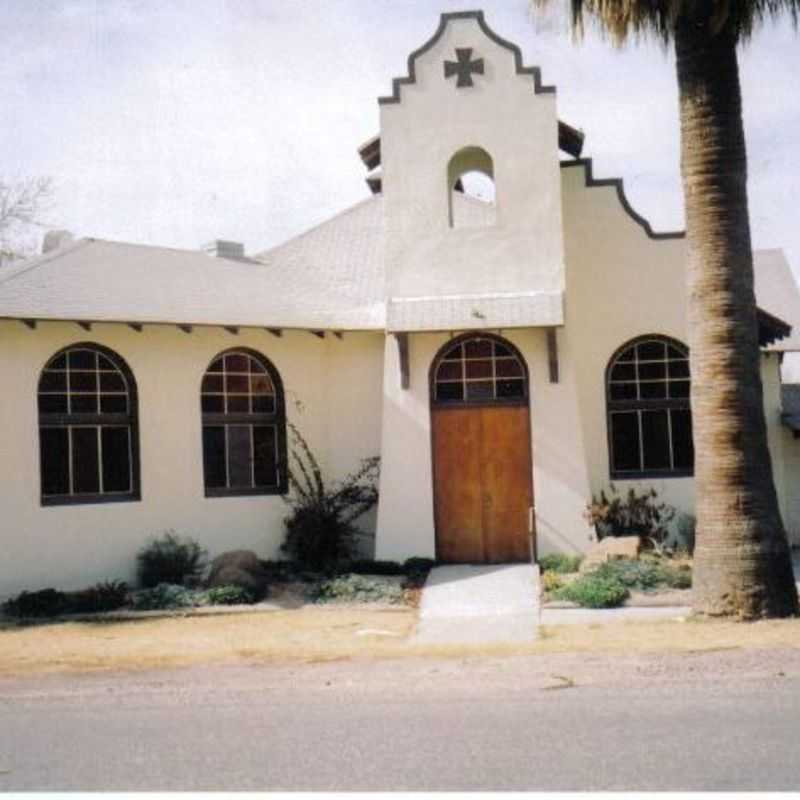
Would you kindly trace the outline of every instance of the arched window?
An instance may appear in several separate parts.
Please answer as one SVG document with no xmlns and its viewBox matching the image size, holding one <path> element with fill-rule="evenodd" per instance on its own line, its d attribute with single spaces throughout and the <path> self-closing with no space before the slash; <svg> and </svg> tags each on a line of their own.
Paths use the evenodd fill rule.
<svg viewBox="0 0 800 800">
<path fill-rule="evenodd" d="M 448 344 L 440 353 L 433 366 L 431 385 L 431 397 L 433 405 L 476 404 L 519 404 L 527 402 L 528 394 L 526 370 L 521 356 L 511 344 L 497 337 L 482 335 L 468 335 Z"/>
<path fill-rule="evenodd" d="M 680 343 L 665 337 L 650 335 L 631 341 L 618 350 L 609 363 L 606 378 L 609 448 L 611 477 L 615 479 L 653 477 L 687 476 L 693 473 L 694 458 L 690 401 L 690 383 L 688 349 Z"/>
<path fill-rule="evenodd" d="M 473 228 L 490 227 L 496 223 L 496 198 L 493 160 L 487 151 L 478 147 L 467 147 L 458 151 L 450 160 L 447 170 L 449 201 L 449 223 L 451 228 Z"/>
<path fill-rule="evenodd" d="M 65 348 L 50 359 L 41 373 L 38 388 L 41 488 L 42 503 L 46 505 L 133 500 L 140 498 L 139 477 L 136 385 L 131 372 L 121 357 L 106 348 L 89 342 Z"/>
<path fill-rule="evenodd" d="M 284 398 L 279 374 L 268 360 L 253 351 L 237 349 L 224 352 L 213 359 L 202 380 L 201 395 L 204 481 L 206 496 L 219 496 L 286 493 L 286 439 Z"/>
</svg>

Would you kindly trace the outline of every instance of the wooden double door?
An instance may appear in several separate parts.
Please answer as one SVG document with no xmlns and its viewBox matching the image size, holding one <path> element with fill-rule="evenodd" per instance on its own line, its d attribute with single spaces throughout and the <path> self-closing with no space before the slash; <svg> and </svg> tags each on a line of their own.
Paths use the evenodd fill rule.
<svg viewBox="0 0 800 800">
<path fill-rule="evenodd" d="M 437 559 L 454 563 L 497 563 L 530 561 L 533 534 L 531 448 L 529 407 L 525 405 L 438 407 L 431 408 Z"/>
</svg>

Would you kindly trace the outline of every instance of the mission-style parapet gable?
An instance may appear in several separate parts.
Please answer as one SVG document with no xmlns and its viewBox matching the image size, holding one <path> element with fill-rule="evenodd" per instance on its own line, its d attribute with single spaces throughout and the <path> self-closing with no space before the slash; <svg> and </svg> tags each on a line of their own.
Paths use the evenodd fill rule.
<svg viewBox="0 0 800 800">
<path fill-rule="evenodd" d="M 387 328 L 394 331 L 437 330 L 560 325 L 563 321 L 564 257 L 559 159 L 559 133 L 563 142 L 567 125 L 559 129 L 554 88 L 543 84 L 538 68 L 523 66 L 519 48 L 496 35 L 487 25 L 481 11 L 444 14 L 433 37 L 409 56 L 407 76 L 393 80 L 392 95 L 380 98 L 381 129 L 379 142 L 386 231 Z M 469 197 L 468 180 L 483 176 L 485 187 L 483 198 Z"/>
</svg>

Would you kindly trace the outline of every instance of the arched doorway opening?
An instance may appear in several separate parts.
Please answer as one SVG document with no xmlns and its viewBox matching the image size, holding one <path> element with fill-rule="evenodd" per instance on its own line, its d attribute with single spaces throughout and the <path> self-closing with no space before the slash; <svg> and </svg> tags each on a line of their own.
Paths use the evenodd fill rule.
<svg viewBox="0 0 800 800">
<path fill-rule="evenodd" d="M 529 392 L 528 372 L 523 357 L 511 343 L 497 336 L 481 333 L 458 337 L 441 348 L 431 366 L 430 383 L 434 497 L 437 560 L 453 563 L 500 563 L 530 561 L 534 547 Z"/>
</svg>

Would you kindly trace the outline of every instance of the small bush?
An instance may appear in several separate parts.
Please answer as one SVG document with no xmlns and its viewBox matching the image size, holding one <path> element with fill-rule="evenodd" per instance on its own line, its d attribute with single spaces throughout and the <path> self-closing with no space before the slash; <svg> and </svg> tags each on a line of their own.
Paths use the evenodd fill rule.
<svg viewBox="0 0 800 800">
<path fill-rule="evenodd" d="M 154 587 L 135 593 L 133 597 L 133 609 L 138 610 L 155 610 L 185 608 L 195 605 L 199 599 L 196 593 L 180 585 L 166 583 L 162 583 Z"/>
<path fill-rule="evenodd" d="M 354 574 L 350 574 L 323 581 L 319 586 L 314 595 L 315 601 L 319 603 L 338 602 L 365 602 L 402 603 L 404 599 L 403 590 L 398 584 L 366 576 Z"/>
<path fill-rule="evenodd" d="M 146 588 L 153 588 L 161 584 L 182 584 L 186 581 L 198 580 L 205 568 L 207 561 L 207 551 L 191 538 L 182 538 L 176 535 L 174 531 L 168 531 L 160 537 L 155 539 L 140 550 L 137 557 L 139 583 Z"/>
<path fill-rule="evenodd" d="M 542 575 L 542 587 L 544 591 L 550 594 L 561 588 L 563 585 L 563 581 L 557 572 L 549 570 L 546 570 Z"/>
<path fill-rule="evenodd" d="M 291 491 L 284 499 L 292 511 L 285 521 L 286 535 L 281 548 L 292 559 L 313 570 L 335 569 L 338 563 L 349 560 L 353 553 L 357 519 L 377 504 L 378 496 L 377 484 L 379 471 L 379 458 L 375 457 L 363 460 L 359 469 L 337 484 L 327 486 L 322 476 L 321 467 L 306 441 L 295 426 L 290 423 L 291 450 L 288 480 Z"/>
<path fill-rule="evenodd" d="M 576 603 L 581 606 L 589 608 L 607 608 L 619 606 L 629 597 L 629 589 L 614 577 L 605 577 L 593 572 L 587 574 L 564 586 L 555 592 L 555 598 Z"/>
<path fill-rule="evenodd" d="M 646 558 L 641 560 L 620 559 L 607 562 L 597 567 L 591 574 L 604 578 L 618 581 L 627 588 L 648 591 L 660 588 L 684 589 L 691 587 L 691 573 L 688 567 L 676 567 L 661 559 Z"/>
<path fill-rule="evenodd" d="M 69 613 L 95 613 L 111 611 L 124 607 L 128 601 L 129 590 L 127 584 L 121 581 L 108 581 L 80 591 L 67 594 L 68 609 Z"/>
<path fill-rule="evenodd" d="M 52 588 L 32 592 L 24 591 L 17 596 L 3 603 L 3 611 L 10 616 L 25 618 L 30 617 L 53 617 L 66 612 L 68 608 L 68 597 L 65 593 Z"/>
<path fill-rule="evenodd" d="M 695 543 L 696 519 L 694 515 L 681 513 L 678 518 L 676 527 L 677 551 L 683 551 L 691 556 L 694 553 Z"/>
<path fill-rule="evenodd" d="M 542 572 L 550 572 L 560 574 L 567 574 L 577 572 L 583 559 L 582 555 L 573 555 L 560 553 L 544 555 L 538 558 L 538 563 Z"/>
<path fill-rule="evenodd" d="M 256 599 L 254 594 L 250 591 L 242 587 L 234 586 L 223 586 L 207 590 L 205 594 L 205 600 L 208 605 L 230 605 L 253 604 Z"/>
<path fill-rule="evenodd" d="M 612 484 L 608 494 L 603 489 L 598 497 L 593 496 L 585 511 L 585 519 L 594 526 L 599 540 L 609 536 L 641 536 L 657 549 L 663 547 L 669 535 L 669 525 L 677 513 L 675 508 L 663 502 L 657 502 L 658 494 L 654 488 L 643 490 L 640 495 L 632 486 L 623 498 Z"/>
</svg>

